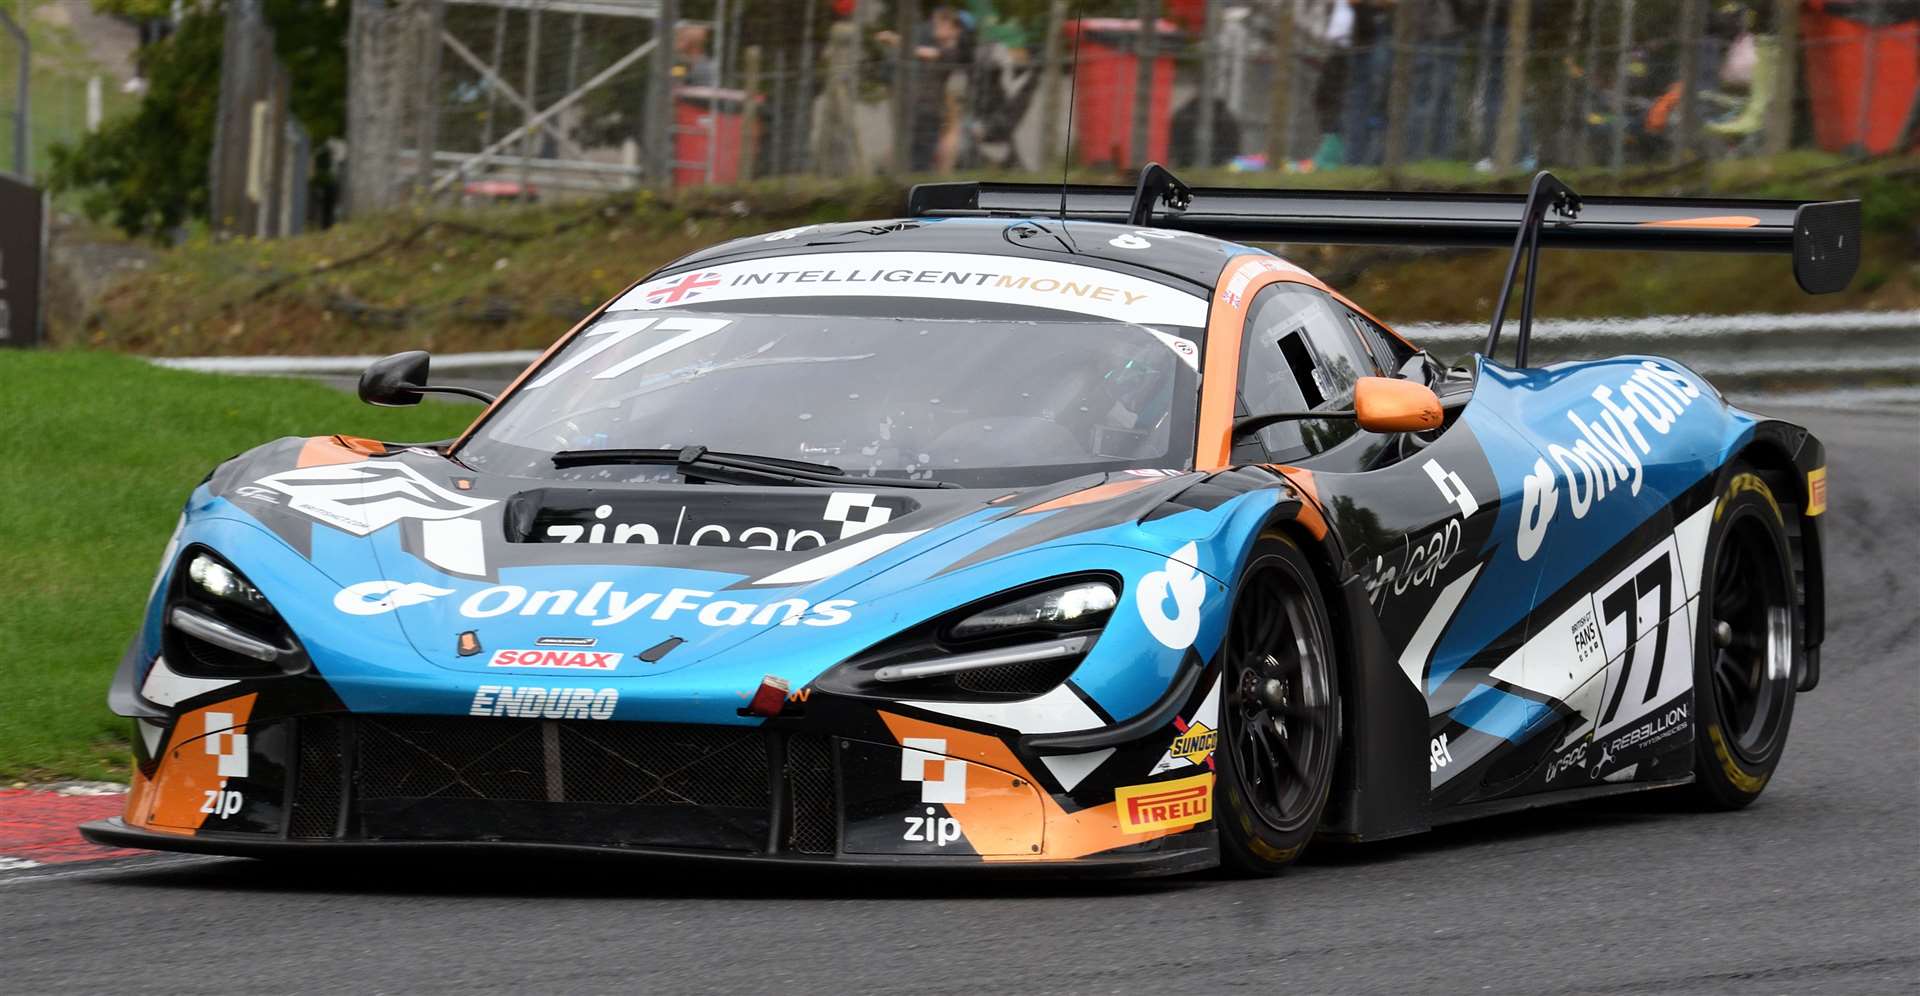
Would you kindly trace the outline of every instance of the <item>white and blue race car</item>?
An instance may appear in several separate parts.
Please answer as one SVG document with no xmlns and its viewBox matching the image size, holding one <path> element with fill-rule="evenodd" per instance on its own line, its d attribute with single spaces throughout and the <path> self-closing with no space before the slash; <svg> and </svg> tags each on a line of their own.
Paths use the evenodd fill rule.
<svg viewBox="0 0 1920 996">
<path fill-rule="evenodd" d="M 1502 321 L 1467 366 L 1445 366 L 1305 271 L 1249 242 L 1513 243 L 1515 268 L 1543 247 L 1783 251 L 1809 291 L 1844 287 L 1857 264 L 1858 203 L 1581 199 L 1543 173 L 1527 198 L 1193 190 L 1151 166 L 1137 189 L 956 184 L 917 187 L 906 220 L 803 227 L 733 242 L 679 260 L 618 295 L 563 337 L 455 440 L 409 445 L 335 436 L 273 441 L 222 464 L 191 494 L 109 698 L 137 726 L 135 775 L 124 816 L 82 827 L 102 844 L 245 855 L 507 847 L 790 863 L 1167 873 L 1213 866 L 1275 872 L 1317 835 L 1367 841 L 1542 802 L 1672 787 L 1716 807 L 1742 806 L 1762 792 L 1784 748 L 1796 693 L 1815 686 L 1824 623 L 1820 517 L 1826 506 L 1824 451 L 1804 428 L 1737 409 L 1680 362 L 1644 355 L 1529 368 L 1530 269 L 1514 365 L 1494 361 Z M 377 362 L 360 386 L 373 404 L 413 404 L 432 391 L 424 352 Z"/>
</svg>

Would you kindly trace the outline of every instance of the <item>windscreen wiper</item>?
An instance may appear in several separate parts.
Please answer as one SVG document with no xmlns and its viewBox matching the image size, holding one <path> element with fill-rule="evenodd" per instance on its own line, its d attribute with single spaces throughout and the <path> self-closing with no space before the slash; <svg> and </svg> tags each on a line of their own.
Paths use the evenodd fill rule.
<svg viewBox="0 0 1920 996">
<path fill-rule="evenodd" d="M 883 478 L 847 474 L 838 466 L 774 457 L 714 451 L 696 445 L 679 448 L 619 448 L 558 451 L 550 458 L 556 469 L 615 464 L 673 466 L 687 479 L 752 485 L 763 484 L 822 487 L 847 485 L 916 488 L 957 488 L 953 482 L 925 479 Z"/>
</svg>

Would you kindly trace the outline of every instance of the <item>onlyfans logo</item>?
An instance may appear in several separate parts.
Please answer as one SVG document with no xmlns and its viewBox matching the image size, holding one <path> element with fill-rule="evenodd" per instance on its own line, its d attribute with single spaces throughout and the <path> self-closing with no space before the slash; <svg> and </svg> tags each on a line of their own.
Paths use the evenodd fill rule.
<svg viewBox="0 0 1920 996">
<path fill-rule="evenodd" d="M 1191 646 L 1197 636 L 1207 582 L 1192 564 L 1197 558 L 1196 543 L 1189 542 L 1168 558 L 1163 569 L 1145 573 L 1136 589 L 1136 604 L 1144 623 L 1151 634 L 1166 647 L 1178 650 Z"/>
</svg>

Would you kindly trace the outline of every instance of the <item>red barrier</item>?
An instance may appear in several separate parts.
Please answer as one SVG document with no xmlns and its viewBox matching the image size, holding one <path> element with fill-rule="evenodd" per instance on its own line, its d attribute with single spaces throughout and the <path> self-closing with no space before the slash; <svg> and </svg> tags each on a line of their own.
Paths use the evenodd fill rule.
<svg viewBox="0 0 1920 996">
<path fill-rule="evenodd" d="M 1841 14 L 1861 11 L 1862 5 L 1813 1 L 1802 17 L 1806 80 L 1816 141 L 1824 150 L 1841 151 L 1862 147 L 1871 154 L 1892 151 L 1920 89 L 1920 21 L 1908 20 L 1877 27 Z"/>
</svg>

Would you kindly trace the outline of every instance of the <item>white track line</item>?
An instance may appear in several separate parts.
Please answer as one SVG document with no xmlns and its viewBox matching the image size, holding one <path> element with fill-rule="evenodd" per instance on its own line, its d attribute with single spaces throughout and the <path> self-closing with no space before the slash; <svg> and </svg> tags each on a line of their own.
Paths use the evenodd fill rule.
<svg viewBox="0 0 1920 996">
<path fill-rule="evenodd" d="M 41 864 L 37 867 L 48 869 L 27 874 L 0 874 L 0 886 L 88 877 L 96 877 L 155 868 L 205 863 L 231 859 L 213 855 L 166 855 L 157 854 L 50 865 Z"/>
</svg>

